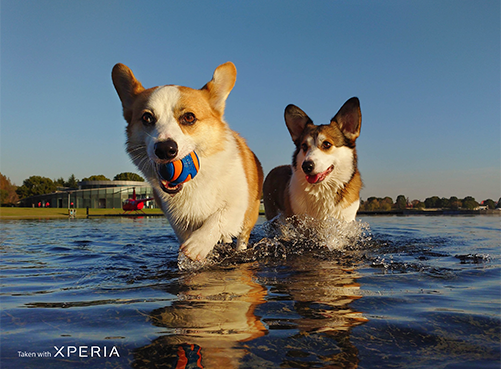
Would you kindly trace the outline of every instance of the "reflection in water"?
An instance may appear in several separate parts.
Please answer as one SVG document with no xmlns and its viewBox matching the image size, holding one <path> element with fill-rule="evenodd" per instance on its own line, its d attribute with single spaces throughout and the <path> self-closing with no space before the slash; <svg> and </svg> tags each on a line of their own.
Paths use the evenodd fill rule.
<svg viewBox="0 0 501 369">
<path fill-rule="evenodd" d="M 313 332 L 347 331 L 354 326 L 367 321 L 360 312 L 354 312 L 348 305 L 354 300 L 362 297 L 359 284 L 355 282 L 358 273 L 352 268 L 344 268 L 335 262 L 314 260 L 306 266 L 303 258 L 293 263 L 297 274 L 291 276 L 288 289 L 292 298 L 296 303 L 296 311 L 304 317 L 299 323 L 300 331 Z M 311 263 L 316 263 L 316 268 L 311 268 Z"/>
<path fill-rule="evenodd" d="M 410 216 L 406 217 L 370 217 L 373 241 L 354 244 L 337 253 L 324 248 L 310 247 L 300 237 L 290 237 L 290 242 L 257 232 L 248 251 L 235 255 L 234 249 L 219 251 L 218 264 L 198 273 L 179 273 L 178 268 L 178 242 L 164 219 L 154 218 L 137 221 L 110 218 L 63 221 L 0 221 L 2 243 L 0 247 L 1 351 L 1 368 L 130 368 L 174 368 L 184 360 L 193 368 L 199 364 L 207 368 L 351 368 L 430 368 L 499 368 L 501 327 L 499 315 L 501 259 L 499 244 L 499 216 L 437 217 Z M 117 347 L 120 357 L 104 358 L 19 358 L 19 351 L 43 352 L 70 345 L 83 346 Z M 371 315 L 366 325 L 358 310 Z"/>
<path fill-rule="evenodd" d="M 189 275 L 182 279 L 178 299 L 170 306 L 155 310 L 151 314 L 151 321 L 155 326 L 169 328 L 169 334 L 159 337 L 147 346 L 136 350 L 134 367 L 139 368 L 162 367 L 175 367 L 189 361 L 189 367 L 197 367 L 198 363 L 205 368 L 237 368 L 245 352 L 238 344 L 265 335 L 267 330 L 255 313 L 256 307 L 265 302 L 266 289 L 256 281 L 251 265 L 247 264 L 228 269 L 208 270 Z"/>
<path fill-rule="evenodd" d="M 251 263 L 238 264 L 231 267 L 202 271 L 182 277 L 177 291 L 178 299 L 171 305 L 153 311 L 149 317 L 155 326 L 167 328 L 167 333 L 157 338 L 150 344 L 135 351 L 134 368 L 183 367 L 226 368 L 253 367 L 276 367 L 278 363 L 285 367 L 315 367 L 329 365 L 346 368 L 356 368 L 358 364 L 358 350 L 350 341 L 351 328 L 367 321 L 361 313 L 353 311 L 349 306 L 352 301 L 361 297 L 355 269 L 342 267 L 338 262 L 304 255 L 290 259 L 278 266 L 274 274 L 263 273 Z M 260 347 L 254 354 L 248 355 L 252 347 Z M 257 357 L 257 352 L 261 352 L 263 357 Z M 269 293 L 263 285 L 270 287 Z"/>
<path fill-rule="evenodd" d="M 281 320 L 265 319 L 271 335 L 274 329 L 283 329 L 287 327 L 294 330 L 293 340 L 288 340 L 287 347 L 282 354 L 281 366 L 288 367 L 321 367 L 333 365 L 337 368 L 355 368 L 359 365 L 358 350 L 350 340 L 350 336 L 352 328 L 368 321 L 360 312 L 353 311 L 349 306 L 351 302 L 362 297 L 359 284 L 355 282 L 358 273 L 352 268 L 346 268 L 334 261 L 305 256 L 287 262 L 292 271 L 266 280 L 266 284 L 273 286 L 270 291 L 275 297 L 267 301 L 275 300 L 277 308 L 285 309 L 291 303 L 297 315 L 292 319 Z"/>
</svg>

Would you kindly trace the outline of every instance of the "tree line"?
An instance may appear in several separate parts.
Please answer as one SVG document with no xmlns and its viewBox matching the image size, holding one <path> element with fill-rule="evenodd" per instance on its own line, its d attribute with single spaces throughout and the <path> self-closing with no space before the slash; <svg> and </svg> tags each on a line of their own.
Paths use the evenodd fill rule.
<svg viewBox="0 0 501 369">
<path fill-rule="evenodd" d="M 449 209 L 453 210 L 464 209 L 472 210 L 477 208 L 481 205 L 486 206 L 490 209 L 501 208 L 501 197 L 496 203 L 493 199 L 488 199 L 478 202 L 471 195 L 461 199 L 455 196 L 449 198 L 434 196 L 425 199 L 424 202 L 416 199 L 411 201 L 403 195 L 399 195 L 394 203 L 392 197 L 386 197 L 382 198 L 376 197 L 369 197 L 366 201 L 361 200 L 360 210 L 365 211 L 381 211 L 402 210 L 411 208 L 416 209 Z"/>
<path fill-rule="evenodd" d="M 78 189 L 78 183 L 82 181 L 110 181 L 110 179 L 103 175 L 94 175 L 79 180 L 72 174 L 66 181 L 62 178 L 52 180 L 50 178 L 38 176 L 32 176 L 24 180 L 22 186 L 16 186 L 11 183 L 10 179 L 0 173 L 0 202 L 2 206 L 13 206 L 20 200 L 27 197 L 52 193 L 61 188 L 72 189 Z M 474 198 L 470 196 L 460 199 L 454 196 L 449 198 L 434 196 L 427 198 L 423 202 L 419 200 L 415 200 L 409 201 L 409 198 L 403 195 L 398 195 L 395 201 L 390 197 L 378 198 L 380 197 L 370 197 L 366 200 L 361 200 L 360 210 L 365 211 L 383 211 L 400 210 L 412 208 L 417 209 L 435 209 L 439 208 L 456 210 L 457 209 L 476 209 L 480 204 Z M 112 180 L 124 180 L 144 182 L 144 178 L 135 173 L 125 172 L 116 175 Z M 501 198 L 496 202 L 491 199 L 487 199 L 481 202 L 482 205 L 486 206 L 490 209 L 501 208 Z"/>
<path fill-rule="evenodd" d="M 24 180 L 22 186 L 15 186 L 8 177 L 0 173 L 0 204 L 3 206 L 15 206 L 19 200 L 32 196 L 47 194 L 55 192 L 59 189 L 78 189 L 78 183 L 85 181 L 110 181 L 110 179 L 103 175 L 94 175 L 78 180 L 73 173 L 66 181 L 63 177 L 53 180 L 49 178 L 40 176 L 32 176 Z M 135 173 L 125 172 L 116 175 L 112 180 L 123 180 L 144 182 L 144 178 Z"/>
<path fill-rule="evenodd" d="M 19 201 L 19 197 L 16 192 L 17 186 L 12 184 L 9 178 L 0 173 L 0 203 L 2 206 L 7 205 L 15 205 Z"/>
</svg>

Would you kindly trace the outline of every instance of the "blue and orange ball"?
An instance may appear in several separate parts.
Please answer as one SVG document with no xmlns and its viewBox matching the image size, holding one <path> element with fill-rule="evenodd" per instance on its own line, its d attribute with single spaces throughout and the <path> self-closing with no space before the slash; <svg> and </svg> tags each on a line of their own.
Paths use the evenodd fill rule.
<svg viewBox="0 0 501 369">
<path fill-rule="evenodd" d="M 168 182 L 171 187 L 187 182 L 194 178 L 197 174 L 200 168 L 200 162 L 197 154 L 193 151 L 182 159 L 171 162 L 166 164 L 160 168 L 160 174 L 162 178 Z"/>
</svg>

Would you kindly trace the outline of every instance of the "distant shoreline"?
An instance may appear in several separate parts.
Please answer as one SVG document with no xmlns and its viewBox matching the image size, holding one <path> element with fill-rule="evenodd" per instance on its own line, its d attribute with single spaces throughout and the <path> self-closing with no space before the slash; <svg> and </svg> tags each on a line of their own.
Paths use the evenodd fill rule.
<svg viewBox="0 0 501 369">
<path fill-rule="evenodd" d="M 41 208 L 19 207 L 0 207 L 0 220 L 32 219 L 69 219 L 68 208 Z M 75 218 L 80 219 L 84 219 L 89 217 L 122 216 L 134 217 L 143 216 L 163 216 L 161 209 L 143 209 L 145 212 L 135 212 L 127 214 L 126 215 L 122 209 L 106 209 L 90 208 L 87 215 L 87 208 L 77 208 Z"/>
<path fill-rule="evenodd" d="M 0 220 L 43 219 L 69 219 L 68 209 L 62 208 L 38 208 L 0 207 Z M 431 216 L 450 215 L 501 215 L 501 211 L 496 209 L 492 210 L 461 210 L 439 209 L 427 209 L 423 210 L 411 209 L 397 210 L 383 211 L 379 210 L 373 211 L 359 211 L 356 215 L 361 216 L 396 215 L 400 216 L 419 215 Z M 80 219 L 99 217 L 152 217 L 163 216 L 161 209 L 145 209 L 144 213 L 140 212 L 136 212 L 125 214 L 122 209 L 90 209 L 87 215 L 87 208 L 77 208 L 75 218 Z M 262 210 L 259 215 L 265 215 Z"/>
<path fill-rule="evenodd" d="M 461 209 L 457 210 L 445 209 L 415 209 L 395 210 L 396 209 L 388 211 L 379 210 L 371 211 L 358 211 L 357 215 L 423 215 L 427 216 L 450 215 L 501 215 L 501 211 L 497 209 L 479 210 L 473 210 Z"/>
</svg>

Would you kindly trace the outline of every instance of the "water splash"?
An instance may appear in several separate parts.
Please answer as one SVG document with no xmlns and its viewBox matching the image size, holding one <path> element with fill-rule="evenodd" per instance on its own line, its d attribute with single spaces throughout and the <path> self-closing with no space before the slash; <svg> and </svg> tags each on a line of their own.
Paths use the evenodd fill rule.
<svg viewBox="0 0 501 369">
<path fill-rule="evenodd" d="M 361 221 L 346 222 L 331 218 L 324 220 L 318 220 L 308 216 L 295 216 L 288 218 L 279 216 L 256 227 L 251 237 L 247 250 L 235 252 L 235 244 L 217 244 L 204 261 L 192 261 L 180 252 L 178 259 L 178 268 L 183 271 L 193 271 L 210 268 L 216 265 L 225 267 L 241 263 L 258 261 L 265 262 L 279 262 L 293 256 L 298 256 L 306 254 L 322 258 L 336 258 L 347 251 L 360 250 L 367 248 L 372 238 L 369 225 Z"/>
<path fill-rule="evenodd" d="M 331 217 L 324 220 L 319 220 L 309 216 L 303 215 L 300 216 L 296 215 L 288 218 L 278 216 L 262 225 L 269 237 L 273 237 L 275 240 L 290 241 L 296 244 L 303 244 L 321 247 L 326 247 L 331 251 L 341 251 L 347 248 L 353 249 L 371 240 L 371 234 L 369 225 L 365 222 L 359 221 L 346 222 Z"/>
<path fill-rule="evenodd" d="M 474 253 L 476 254 L 468 254 L 464 255 L 460 254 L 461 255 L 455 255 L 455 258 L 459 259 L 462 265 L 463 264 L 482 264 L 487 263 L 492 261 L 492 257 L 488 254 L 478 254 Z"/>
</svg>

